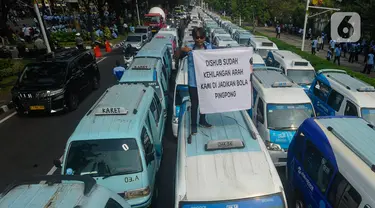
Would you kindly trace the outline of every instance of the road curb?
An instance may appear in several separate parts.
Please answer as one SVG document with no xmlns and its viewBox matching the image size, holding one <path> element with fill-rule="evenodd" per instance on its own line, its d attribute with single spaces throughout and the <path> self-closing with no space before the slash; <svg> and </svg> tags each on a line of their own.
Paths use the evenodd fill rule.
<svg viewBox="0 0 375 208">
<path fill-rule="evenodd" d="M 4 105 L 0 106 L 0 115 L 1 115 L 10 111 L 14 109 L 15 106 L 14 105 L 11 101 L 9 104 Z"/>
</svg>

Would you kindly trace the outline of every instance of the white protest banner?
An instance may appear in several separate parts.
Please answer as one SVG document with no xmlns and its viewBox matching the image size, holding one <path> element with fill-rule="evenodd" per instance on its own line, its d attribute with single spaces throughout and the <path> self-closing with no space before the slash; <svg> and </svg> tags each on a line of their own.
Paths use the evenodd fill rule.
<svg viewBox="0 0 375 208">
<path fill-rule="evenodd" d="M 199 101 L 200 112 L 204 114 L 226 112 L 251 109 L 252 97 L 250 78 L 251 72 L 250 60 L 253 55 L 253 48 L 249 47 L 238 47 L 238 48 L 207 50 L 194 50 L 193 53 Z"/>
</svg>

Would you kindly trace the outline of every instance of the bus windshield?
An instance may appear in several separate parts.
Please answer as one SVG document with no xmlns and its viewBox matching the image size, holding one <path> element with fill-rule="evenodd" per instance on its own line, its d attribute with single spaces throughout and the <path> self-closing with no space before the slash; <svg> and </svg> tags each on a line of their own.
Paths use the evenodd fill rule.
<svg viewBox="0 0 375 208">
<path fill-rule="evenodd" d="M 287 76 L 295 82 L 295 83 L 300 84 L 305 84 L 310 85 L 314 79 L 315 77 L 315 71 L 313 70 L 307 70 L 291 69 L 287 69 Z"/>
<path fill-rule="evenodd" d="M 375 125 L 375 108 L 362 108 L 361 112 L 362 116 L 363 120 L 364 119 L 373 125 Z"/>
<path fill-rule="evenodd" d="M 268 129 L 277 130 L 296 130 L 302 123 L 306 119 L 310 117 L 314 117 L 313 106 L 309 103 L 304 104 L 267 104 L 267 121 Z"/>
<path fill-rule="evenodd" d="M 75 141 L 71 143 L 67 156 L 64 173 L 72 171 L 74 175 L 89 175 L 93 177 L 102 177 L 117 174 L 129 174 L 142 172 L 142 164 L 140 156 L 139 148 L 135 139 L 131 138 L 126 139 L 107 139 L 93 140 Z"/>
<path fill-rule="evenodd" d="M 203 207 L 207 208 L 228 207 L 242 207 L 263 208 L 284 208 L 285 206 L 281 193 L 278 194 L 270 195 L 251 198 L 246 199 L 232 200 L 224 201 L 202 202 L 180 202 L 180 207 L 183 208 L 190 208 Z"/>
<path fill-rule="evenodd" d="M 156 24 L 160 23 L 160 16 L 148 16 L 144 17 L 144 22 Z"/>
</svg>

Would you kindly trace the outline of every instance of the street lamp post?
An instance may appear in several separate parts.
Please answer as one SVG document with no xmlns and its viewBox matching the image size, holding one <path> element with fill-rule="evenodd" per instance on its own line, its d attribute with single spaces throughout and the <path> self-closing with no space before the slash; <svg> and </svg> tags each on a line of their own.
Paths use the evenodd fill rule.
<svg viewBox="0 0 375 208">
<path fill-rule="evenodd" d="M 34 7 L 37 17 L 40 27 L 43 37 L 45 43 L 47 48 L 47 53 L 50 53 L 51 52 L 51 48 L 49 42 L 45 29 L 41 16 L 39 10 L 38 5 L 36 0 L 34 2 Z"/>
<path fill-rule="evenodd" d="M 136 0 L 136 9 L 138 21 L 138 25 L 141 25 L 140 20 L 139 11 L 138 4 L 138 0 Z"/>
</svg>

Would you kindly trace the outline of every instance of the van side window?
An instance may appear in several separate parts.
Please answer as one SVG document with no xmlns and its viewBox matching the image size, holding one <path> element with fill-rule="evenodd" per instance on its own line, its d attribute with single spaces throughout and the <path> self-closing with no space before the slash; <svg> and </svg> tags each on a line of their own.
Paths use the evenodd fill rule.
<svg viewBox="0 0 375 208">
<path fill-rule="evenodd" d="M 328 200 L 330 203 L 332 207 L 339 207 L 357 208 L 360 204 L 362 200 L 361 196 L 351 184 L 338 172 L 335 177 L 331 185 L 330 189 L 328 193 Z"/>
<path fill-rule="evenodd" d="M 123 208 L 118 202 L 111 198 L 110 197 L 107 203 L 106 202 L 105 208 Z"/>
<path fill-rule="evenodd" d="M 358 116 L 358 113 L 357 108 L 352 102 L 348 101 L 347 101 L 345 109 L 344 115 L 351 116 Z"/>
<path fill-rule="evenodd" d="M 162 108 L 161 103 L 157 94 L 155 92 L 154 94 L 154 101 L 156 104 L 157 110 L 159 113 L 160 115 Z"/>
<path fill-rule="evenodd" d="M 165 79 L 167 80 L 168 78 L 165 65 L 163 63 L 162 66 L 162 72 Z M 164 59 L 164 58 L 163 57 L 163 59 Z"/>
<path fill-rule="evenodd" d="M 298 161 L 302 162 L 302 158 L 304 150 L 305 136 L 303 132 L 299 132 L 298 134 L 299 135 L 294 138 L 295 141 L 294 142 L 293 149 L 291 150 L 294 154 Z"/>
<path fill-rule="evenodd" d="M 258 100 L 257 111 L 257 118 L 259 115 L 259 119 L 258 121 L 263 124 L 264 124 L 264 104 L 262 100 L 262 99 L 259 98 Z"/>
<path fill-rule="evenodd" d="M 147 132 L 145 126 L 144 128 L 143 126 L 142 133 L 141 137 L 144 150 L 146 155 L 152 153 L 153 149 L 153 144 L 152 146 L 151 140 Z"/>
<path fill-rule="evenodd" d="M 314 95 L 318 97 L 318 98 L 324 102 L 326 102 L 330 89 L 329 87 L 322 83 L 318 80 L 317 81 L 314 87 L 314 92 L 313 90 Z"/>
<path fill-rule="evenodd" d="M 303 163 L 304 169 L 310 177 L 315 183 L 324 195 L 327 190 L 328 186 L 331 180 L 333 173 L 333 167 L 330 163 L 309 139 L 306 142 L 306 146 L 304 159 Z"/>
<path fill-rule="evenodd" d="M 258 93 L 256 89 L 252 87 L 253 91 L 253 98 L 252 103 L 252 107 L 254 107 L 256 100 L 257 96 L 257 92 Z"/>
<path fill-rule="evenodd" d="M 147 114 L 146 118 L 147 116 L 146 121 L 146 126 L 149 130 L 152 136 L 153 134 L 153 132 L 151 127 L 151 123 L 150 116 L 149 112 L 147 112 Z"/>
<path fill-rule="evenodd" d="M 327 104 L 331 107 L 337 112 L 340 110 L 340 107 L 344 98 L 344 96 L 337 92 L 338 91 L 332 90 L 328 98 Z"/>
<path fill-rule="evenodd" d="M 153 116 L 155 120 L 156 124 L 157 125 L 158 125 L 160 116 L 160 114 L 157 109 L 157 107 L 155 101 L 152 101 L 150 108 Z"/>
</svg>

